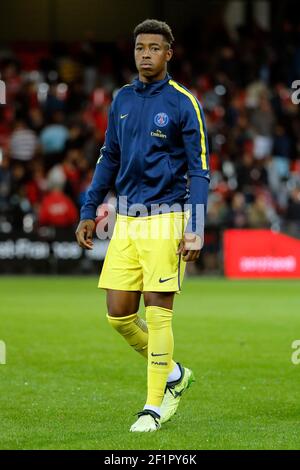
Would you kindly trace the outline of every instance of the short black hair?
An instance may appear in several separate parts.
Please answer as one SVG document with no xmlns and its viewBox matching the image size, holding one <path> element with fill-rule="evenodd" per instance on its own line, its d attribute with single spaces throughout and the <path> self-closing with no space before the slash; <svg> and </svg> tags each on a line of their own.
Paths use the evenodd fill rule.
<svg viewBox="0 0 300 470">
<path fill-rule="evenodd" d="M 134 41 L 139 34 L 158 34 L 162 35 L 170 46 L 171 46 L 174 41 L 174 37 L 171 29 L 169 25 L 165 22 L 154 19 L 147 19 L 136 26 L 134 30 Z"/>
</svg>

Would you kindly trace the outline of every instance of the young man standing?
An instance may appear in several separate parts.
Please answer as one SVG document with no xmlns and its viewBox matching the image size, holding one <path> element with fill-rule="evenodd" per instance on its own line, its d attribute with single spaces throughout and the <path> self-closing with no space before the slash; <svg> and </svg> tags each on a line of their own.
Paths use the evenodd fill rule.
<svg viewBox="0 0 300 470">
<path fill-rule="evenodd" d="M 204 221 L 209 181 L 207 138 L 203 112 L 197 99 L 185 88 L 174 81 L 167 73 L 167 65 L 173 54 L 171 46 L 174 39 L 170 28 L 166 23 L 155 20 L 146 20 L 135 28 L 135 62 L 139 74 L 132 84 L 124 86 L 118 93 L 111 106 L 106 137 L 84 205 L 81 210 L 81 219 L 76 234 L 79 245 L 84 248 L 91 249 L 97 207 L 102 203 L 108 191 L 114 186 L 117 196 L 117 220 L 100 277 L 99 286 L 107 290 L 108 321 L 134 349 L 148 360 L 147 397 L 145 407 L 129 430 L 133 432 L 154 432 L 175 413 L 182 395 L 194 380 L 192 371 L 173 361 L 173 347 L 172 319 L 174 294 L 179 292 L 186 262 L 197 260 L 203 244 Z M 146 322 L 137 315 L 142 292 L 146 309 Z"/>
</svg>

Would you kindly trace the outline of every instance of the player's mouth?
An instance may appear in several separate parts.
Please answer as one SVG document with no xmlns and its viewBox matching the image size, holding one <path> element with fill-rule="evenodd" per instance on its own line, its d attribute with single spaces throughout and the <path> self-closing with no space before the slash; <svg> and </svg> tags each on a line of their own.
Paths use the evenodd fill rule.
<svg viewBox="0 0 300 470">
<path fill-rule="evenodd" d="M 142 63 L 141 62 L 140 67 L 145 68 L 151 68 L 154 66 L 150 63 Z"/>
</svg>

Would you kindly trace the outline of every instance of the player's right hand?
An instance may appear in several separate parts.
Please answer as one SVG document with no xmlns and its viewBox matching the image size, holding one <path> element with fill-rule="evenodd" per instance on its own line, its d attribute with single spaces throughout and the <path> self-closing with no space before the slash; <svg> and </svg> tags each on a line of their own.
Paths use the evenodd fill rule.
<svg viewBox="0 0 300 470">
<path fill-rule="evenodd" d="M 82 220 L 80 221 L 75 233 L 76 234 L 77 242 L 78 243 L 80 247 L 90 250 L 93 249 L 93 240 L 92 242 L 95 225 L 95 221 L 91 219 L 86 219 L 88 220 Z"/>
</svg>

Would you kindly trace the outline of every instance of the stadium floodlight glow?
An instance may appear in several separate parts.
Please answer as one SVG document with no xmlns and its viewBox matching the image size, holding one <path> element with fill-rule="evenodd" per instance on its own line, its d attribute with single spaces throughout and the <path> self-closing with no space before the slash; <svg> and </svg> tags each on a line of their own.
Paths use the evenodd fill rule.
<svg viewBox="0 0 300 470">
<path fill-rule="evenodd" d="M 57 85 L 56 92 L 57 98 L 62 100 L 66 99 L 66 95 L 68 90 L 68 85 L 64 83 L 60 83 Z"/>
<path fill-rule="evenodd" d="M 214 89 L 215 93 L 219 96 L 222 96 L 226 94 L 226 88 L 222 85 L 221 84 L 217 85 Z"/>
<path fill-rule="evenodd" d="M 11 223 L 5 220 L 0 222 L 0 232 L 5 233 L 3 234 L 8 234 L 12 232 L 12 227 Z"/>
<path fill-rule="evenodd" d="M 44 102 L 47 98 L 48 93 L 49 89 L 49 85 L 46 83 L 44 82 L 38 85 L 38 101 L 40 102 Z"/>
<path fill-rule="evenodd" d="M 41 73 L 37 70 L 33 70 L 28 73 L 28 79 L 32 82 L 33 82 L 37 83 L 41 81 Z"/>
<path fill-rule="evenodd" d="M 226 141 L 226 137 L 222 134 L 217 134 L 215 137 L 215 141 L 218 146 L 222 146 Z"/>
<path fill-rule="evenodd" d="M 229 178 L 233 177 L 235 174 L 235 169 L 233 163 L 229 161 L 225 161 L 222 166 L 222 169 L 226 177 Z"/>
<path fill-rule="evenodd" d="M 23 219 L 23 229 L 25 233 L 30 233 L 33 231 L 34 227 L 34 219 L 32 215 L 33 214 L 26 214 Z"/>
</svg>

